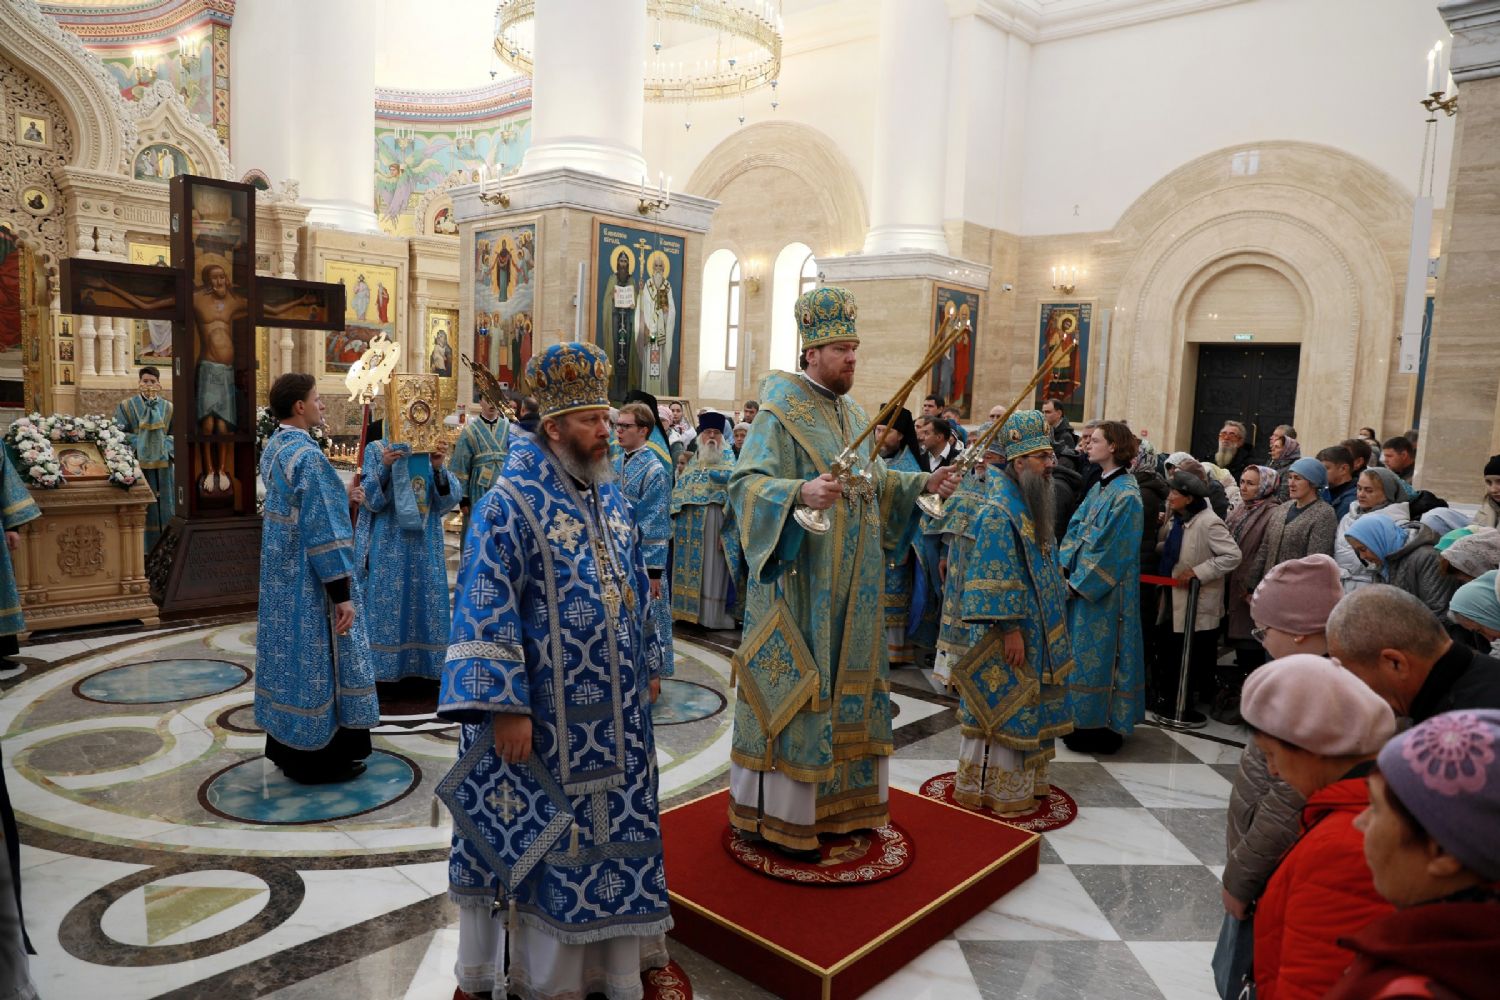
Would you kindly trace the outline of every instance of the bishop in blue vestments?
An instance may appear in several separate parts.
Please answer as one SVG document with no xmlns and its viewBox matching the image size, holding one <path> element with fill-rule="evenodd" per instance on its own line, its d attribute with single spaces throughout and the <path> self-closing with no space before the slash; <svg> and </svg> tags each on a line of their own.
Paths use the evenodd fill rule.
<svg viewBox="0 0 1500 1000">
<path fill-rule="evenodd" d="M 984 633 L 952 668 L 953 681 L 959 692 L 961 735 L 954 797 L 960 804 L 1009 816 L 1028 814 L 1051 795 L 1045 765 L 1055 754 L 1054 741 L 1073 729 L 1067 683 L 1074 666 L 1066 619 L 1066 592 L 1053 539 L 1050 472 L 1056 460 L 1047 426 L 1039 410 L 1015 412 L 999 432 L 1006 449 L 1007 467 L 987 477 L 989 488 L 973 525 L 974 547 L 965 560 L 959 616 L 966 625 L 986 627 Z"/>
<path fill-rule="evenodd" d="M 143 366 L 139 373 L 139 394 L 120 401 L 113 418 L 126 432 L 147 482 L 155 494 L 157 500 L 147 508 L 144 535 L 144 550 L 150 552 L 175 511 L 174 450 L 171 430 L 173 407 L 171 402 L 161 397 L 159 370 L 153 366 Z"/>
<path fill-rule="evenodd" d="M 354 540 L 348 512 L 349 498 L 339 476 L 307 431 L 323 421 L 323 407 L 312 375 L 292 372 L 278 377 L 269 393 L 272 412 L 281 423 L 264 448 L 259 471 L 267 489 L 263 517 L 255 701 L 256 722 L 267 734 L 266 756 L 294 780 L 311 783 L 346 780 L 360 774 L 371 748 L 369 730 L 378 724 L 379 716 L 359 586 L 354 574 Z"/>
<path fill-rule="evenodd" d="M 365 449 L 361 484 L 364 494 L 356 534 L 356 560 L 369 614 L 370 653 L 376 680 L 389 683 L 412 677 L 440 679 L 451 619 L 451 610 L 442 518 L 458 504 L 461 494 L 457 478 L 444 466 L 445 444 L 429 455 L 413 455 L 409 446 L 380 440 L 371 440 Z"/>
<path fill-rule="evenodd" d="M 611 997 L 641 997 L 641 971 L 667 963 L 664 934 L 671 926 L 657 802 L 657 763 L 649 709 L 659 691 L 659 647 L 649 614 L 652 597 L 640 536 L 608 463 L 608 368 L 603 351 L 591 344 L 563 343 L 533 358 L 527 367 L 542 413 L 537 435 L 513 433 L 504 477 L 475 507 L 471 537 L 464 553 L 438 714 L 461 724 L 458 762 L 437 789 L 454 816 L 449 896 L 460 908 L 457 982 L 465 993 L 515 994 L 527 1000 L 604 993 Z"/>
<path fill-rule="evenodd" d="M 625 404 L 619 411 L 615 428 L 624 455 L 616 470 L 622 492 L 632 511 L 633 522 L 639 530 L 642 552 L 650 580 L 653 622 L 662 651 L 661 675 L 670 677 L 674 671 L 672 647 L 672 602 L 668 568 L 668 552 L 672 534 L 671 510 L 673 479 L 651 442 L 652 417 L 646 404 L 637 401 Z"/>
<path fill-rule="evenodd" d="M 1137 480 L 1128 470 L 1139 446 L 1135 435 L 1123 423 L 1108 421 L 1097 426 L 1090 440 L 1088 459 L 1103 471 L 1073 516 L 1061 548 L 1061 563 L 1069 585 L 1068 620 L 1076 667 L 1069 680 L 1076 730 L 1064 739 L 1069 748 L 1079 752 L 1113 753 L 1144 717 L 1145 672 L 1143 642 L 1139 616 L 1139 540 L 1143 527 L 1143 503 Z"/>
</svg>

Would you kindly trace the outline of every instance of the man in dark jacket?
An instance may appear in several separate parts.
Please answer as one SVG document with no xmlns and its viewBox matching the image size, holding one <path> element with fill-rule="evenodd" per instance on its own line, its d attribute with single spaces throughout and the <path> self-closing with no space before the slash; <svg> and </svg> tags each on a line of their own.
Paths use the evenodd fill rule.
<svg viewBox="0 0 1500 1000">
<path fill-rule="evenodd" d="M 1059 544 L 1066 534 L 1068 526 L 1074 513 L 1085 497 L 1084 477 L 1073 467 L 1067 454 L 1054 443 L 1054 450 L 1058 455 L 1058 463 L 1054 466 L 1051 480 L 1054 505 L 1055 536 Z"/>
<path fill-rule="evenodd" d="M 1077 451 L 1079 439 L 1057 401 L 1049 399 L 1042 402 L 1041 413 L 1048 426 L 1053 445 L 1055 450 L 1063 449 L 1069 451 Z"/>
<path fill-rule="evenodd" d="M 1318 452 L 1316 457 L 1324 466 L 1327 471 L 1328 485 L 1328 502 L 1333 506 L 1336 516 L 1342 519 L 1347 513 L 1355 498 L 1356 487 L 1354 466 L 1355 462 L 1354 456 L 1342 445 L 1325 448 Z"/>
<path fill-rule="evenodd" d="M 1330 617 L 1327 630 L 1330 655 L 1362 680 L 1391 705 L 1396 714 L 1420 722 L 1440 713 L 1461 709 L 1500 708 L 1500 661 L 1454 642 L 1435 615 L 1417 597 L 1390 585 L 1376 584 L 1361 588 L 1343 598 Z"/>
</svg>

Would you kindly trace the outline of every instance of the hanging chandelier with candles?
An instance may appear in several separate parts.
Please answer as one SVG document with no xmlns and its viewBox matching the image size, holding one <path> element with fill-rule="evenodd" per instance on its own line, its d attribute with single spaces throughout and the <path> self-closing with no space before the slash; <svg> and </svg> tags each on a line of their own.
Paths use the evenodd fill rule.
<svg viewBox="0 0 1500 1000">
<path fill-rule="evenodd" d="M 645 98 L 648 102 L 695 102 L 740 96 L 766 85 L 775 89 L 780 72 L 783 32 L 778 0 L 646 0 L 647 16 L 654 22 L 652 39 L 645 55 Z M 501 0 L 496 12 L 494 49 L 498 57 L 522 75 L 532 76 L 534 63 L 531 40 L 537 0 Z M 702 57 L 676 60 L 663 57 L 663 26 L 672 24 L 689 26 L 683 42 L 703 51 Z"/>
</svg>

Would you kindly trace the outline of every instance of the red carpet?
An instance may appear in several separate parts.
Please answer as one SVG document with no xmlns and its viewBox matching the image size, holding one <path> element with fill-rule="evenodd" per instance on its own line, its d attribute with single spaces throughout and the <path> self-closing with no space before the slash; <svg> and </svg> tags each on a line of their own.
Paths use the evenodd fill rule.
<svg viewBox="0 0 1500 1000">
<path fill-rule="evenodd" d="M 819 861 L 796 861 L 763 842 L 748 839 L 726 823 L 723 838 L 724 849 L 739 863 L 757 874 L 801 885 L 846 886 L 875 882 L 900 874 L 912 861 L 915 854 L 914 844 L 909 834 L 895 822 L 878 830 L 820 838 Z"/>
<path fill-rule="evenodd" d="M 1009 824 L 1031 832 L 1039 833 L 1060 828 L 1069 824 L 1076 818 L 1078 810 L 1075 800 L 1063 790 L 1053 785 L 1049 798 L 1034 811 L 1015 817 L 1002 817 L 988 809 L 969 810 L 956 802 L 953 794 L 955 773 L 951 771 L 936 775 L 924 782 L 920 790 L 923 796 L 943 802 L 995 821 Z"/>
<path fill-rule="evenodd" d="M 667 872 L 676 926 L 671 936 L 767 990 L 790 1000 L 843 1000 L 861 995 L 1037 871 L 1040 837 L 938 801 L 890 789 L 890 815 L 920 849 L 898 878 L 844 888 L 837 892 L 773 880 L 739 865 L 723 847 L 722 834 L 728 822 L 728 792 L 721 791 L 662 813 Z"/>
</svg>

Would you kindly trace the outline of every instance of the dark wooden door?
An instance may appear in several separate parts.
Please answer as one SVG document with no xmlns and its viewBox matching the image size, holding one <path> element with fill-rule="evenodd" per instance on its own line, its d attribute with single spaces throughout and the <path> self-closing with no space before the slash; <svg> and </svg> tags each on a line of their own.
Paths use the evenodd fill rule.
<svg viewBox="0 0 1500 1000">
<path fill-rule="evenodd" d="M 1294 414 L 1300 351 L 1297 345 L 1254 347 L 1219 345 L 1202 345 L 1199 350 L 1198 367 L 1190 452 L 1197 457 L 1212 456 L 1217 448 L 1217 435 L 1226 420 L 1240 420 L 1249 429 L 1255 460 L 1262 464 L 1268 460 L 1269 438 L 1274 427 L 1280 424 L 1295 425 Z"/>
</svg>

